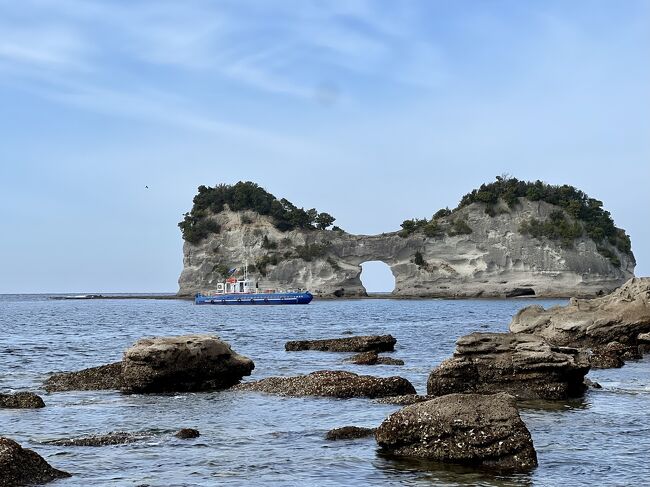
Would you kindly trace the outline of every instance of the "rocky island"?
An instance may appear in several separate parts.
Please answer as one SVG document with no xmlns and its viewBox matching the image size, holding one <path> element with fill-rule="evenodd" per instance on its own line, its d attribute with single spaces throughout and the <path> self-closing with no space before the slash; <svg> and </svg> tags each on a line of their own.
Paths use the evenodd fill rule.
<svg viewBox="0 0 650 487">
<path fill-rule="evenodd" d="M 211 290 L 228 275 L 229 270 L 248 264 L 249 272 L 262 289 L 308 289 L 317 296 L 366 296 L 366 291 L 360 280 L 361 264 L 368 261 L 384 261 L 395 276 L 393 295 L 405 297 L 508 297 L 525 295 L 551 297 L 590 297 L 608 293 L 634 276 L 635 261 L 628 235 L 616 226 L 601 202 L 568 185 L 554 186 L 539 181 L 527 182 L 507 177 L 497 177 L 495 182 L 483 185 L 465 195 L 455 209 L 440 209 L 429 219 L 404 220 L 399 231 L 377 235 L 354 235 L 332 225 L 336 219 L 329 214 L 297 207 L 286 199 L 279 199 L 254 183 L 248 182 L 212 187 L 200 186 L 192 208 L 179 224 L 184 238 L 183 269 L 179 279 L 179 295 L 187 296 Z"/>
</svg>

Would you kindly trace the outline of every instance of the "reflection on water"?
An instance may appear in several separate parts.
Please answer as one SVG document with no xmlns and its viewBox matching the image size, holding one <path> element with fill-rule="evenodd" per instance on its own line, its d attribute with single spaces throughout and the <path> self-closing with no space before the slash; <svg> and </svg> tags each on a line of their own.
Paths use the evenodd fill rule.
<svg viewBox="0 0 650 487">
<path fill-rule="evenodd" d="M 243 391 L 157 395 L 122 395 L 112 390 L 45 394 L 40 385 L 51 371 L 72 370 L 118 361 L 124 349 L 143 336 L 214 332 L 232 344 L 235 350 L 254 359 L 256 367 L 250 380 L 276 375 L 295 375 L 329 368 L 383 376 L 400 375 L 409 379 L 420 393 L 425 393 L 427 376 L 431 369 L 452 353 L 457 337 L 475 331 L 506 331 L 511 317 L 520 307 L 533 302 L 547 306 L 560 301 L 493 300 L 457 301 L 433 300 L 382 300 L 316 301 L 307 306 L 227 307 L 194 306 L 189 301 L 120 300 L 54 301 L 38 296 L 0 296 L 0 391 L 30 389 L 43 395 L 47 407 L 41 410 L 0 410 L 0 432 L 39 452 L 58 467 L 75 474 L 55 484 L 63 486 L 112 485 L 320 485 L 563 485 L 617 485 L 644 484 L 650 472 L 645 460 L 650 446 L 650 361 L 632 362 L 621 369 L 595 370 L 589 376 L 604 388 L 588 391 L 584 399 L 555 403 L 533 401 L 522 404 L 521 415 L 532 433 L 540 466 L 528 475 L 501 476 L 481 471 L 379 456 L 373 438 L 334 442 L 324 440 L 327 430 L 346 425 L 374 427 L 398 407 L 364 399 L 288 398 Z M 283 351 L 287 340 L 337 337 L 348 331 L 358 334 L 392 334 L 399 340 L 393 356 L 406 361 L 404 366 L 360 366 L 343 362 L 350 354 Z M 151 439 L 129 444 L 103 447 L 65 447 L 43 444 L 47 440 L 113 432 L 156 432 Z M 202 436 L 189 440 L 177 440 L 170 433 L 184 427 L 197 428 Z"/>
</svg>

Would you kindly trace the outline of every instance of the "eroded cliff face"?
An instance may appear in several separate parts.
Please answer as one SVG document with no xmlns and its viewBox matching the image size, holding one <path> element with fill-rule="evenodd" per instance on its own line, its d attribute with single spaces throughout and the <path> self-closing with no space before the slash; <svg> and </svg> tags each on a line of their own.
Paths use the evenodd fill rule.
<svg viewBox="0 0 650 487">
<path fill-rule="evenodd" d="M 187 295 L 214 290 L 217 283 L 224 281 L 223 269 L 240 268 L 248 261 L 250 276 L 258 282 L 261 289 L 307 289 L 316 295 L 363 296 L 366 292 L 360 280 L 361 264 L 368 261 L 382 261 L 389 265 L 395 279 L 394 295 L 432 297 L 502 297 L 519 288 L 532 289 L 536 296 L 557 297 L 573 296 L 586 297 L 609 292 L 633 276 L 635 262 L 632 255 L 621 252 L 614 247 L 608 249 L 620 260 L 620 266 L 616 266 L 599 252 L 596 243 L 585 236 L 576 240 L 571 248 L 564 248 L 559 241 L 532 238 L 518 232 L 522 223 L 533 218 L 544 221 L 556 207 L 545 202 L 522 199 L 516 210 L 510 210 L 504 205 L 499 207 L 496 216 L 488 216 L 482 204 L 474 203 L 438 220 L 441 230 L 447 228 L 457 219 L 465 220 L 472 233 L 452 236 L 442 230 L 439 235 L 428 237 L 418 231 L 404 238 L 396 232 L 369 236 L 330 230 L 295 230 L 283 232 L 276 229 L 271 218 L 250 211 L 240 212 L 223 211 L 210 217 L 216 220 L 222 228 L 219 234 L 212 234 L 197 244 L 184 243 L 184 267 L 179 280 L 179 295 Z"/>
</svg>

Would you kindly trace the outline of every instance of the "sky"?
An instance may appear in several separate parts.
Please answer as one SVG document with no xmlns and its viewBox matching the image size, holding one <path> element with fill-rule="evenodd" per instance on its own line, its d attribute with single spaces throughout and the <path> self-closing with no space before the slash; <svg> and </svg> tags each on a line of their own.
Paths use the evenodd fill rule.
<svg viewBox="0 0 650 487">
<path fill-rule="evenodd" d="M 0 0 L 0 293 L 75 292 L 175 292 L 182 265 L 182 239 L 176 224 L 190 208 L 197 186 L 250 180 L 302 207 L 323 210 L 337 217 L 336 224 L 352 233 L 371 234 L 396 230 L 404 219 L 430 217 L 439 207 L 454 207 L 465 193 L 505 172 L 521 179 L 573 185 L 605 203 L 616 223 L 631 235 L 639 276 L 650 275 L 650 61 L 650 1 L 504 1 L 224 0 L 200 1 Z M 386 283 L 379 272 L 367 286 L 380 291 Z"/>
</svg>

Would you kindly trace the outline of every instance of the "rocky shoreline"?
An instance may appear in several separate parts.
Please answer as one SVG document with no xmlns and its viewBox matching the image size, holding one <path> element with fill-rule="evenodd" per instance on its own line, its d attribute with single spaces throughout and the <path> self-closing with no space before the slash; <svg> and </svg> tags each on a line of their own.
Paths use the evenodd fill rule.
<svg viewBox="0 0 650 487">
<path fill-rule="evenodd" d="M 43 385 L 50 394 L 74 390 L 115 390 L 125 394 L 160 394 L 192 391 L 197 392 L 225 390 L 292 396 L 372 399 L 378 403 L 402 406 L 375 429 L 351 425 L 332 430 L 327 438 L 350 441 L 374 435 L 382 455 L 430 460 L 434 462 L 458 464 L 501 472 L 526 472 L 536 467 L 537 459 L 531 436 L 517 410 L 532 400 L 555 402 L 582 396 L 588 387 L 600 387 L 586 377 L 592 367 L 620 367 L 625 361 L 640 358 L 650 343 L 650 278 L 634 278 L 609 295 L 589 300 L 572 300 L 566 307 L 558 306 L 545 310 L 535 306 L 523 309 L 513 317 L 509 333 L 472 333 L 458 338 L 454 355 L 430 371 L 426 395 L 420 395 L 409 381 L 401 377 L 378 377 L 337 370 L 316 371 L 309 374 L 241 382 L 255 367 L 253 361 L 236 353 L 226 342 L 213 335 L 189 335 L 140 339 L 126 350 L 121 361 L 77 371 L 52 374 Z M 361 353 L 347 358 L 369 366 L 382 358 L 378 353 L 395 350 L 397 339 L 389 335 L 367 335 L 288 342 L 284 353 L 293 354 L 298 350 L 317 350 L 326 353 Z M 9 439 L 1 438 L 0 467 L 6 464 L 4 479 L 0 473 L 0 486 L 44 482 L 69 475 L 50 466 L 40 457 Z M 54 439 L 43 443 L 63 447 L 116 445 L 142 440 L 150 433 L 117 432 L 107 434 L 92 432 L 82 437 Z M 0 408 L 47 408 L 40 397 L 32 393 L 0 394 Z M 188 427 L 175 433 L 178 438 L 196 438 L 199 432 Z"/>
</svg>

